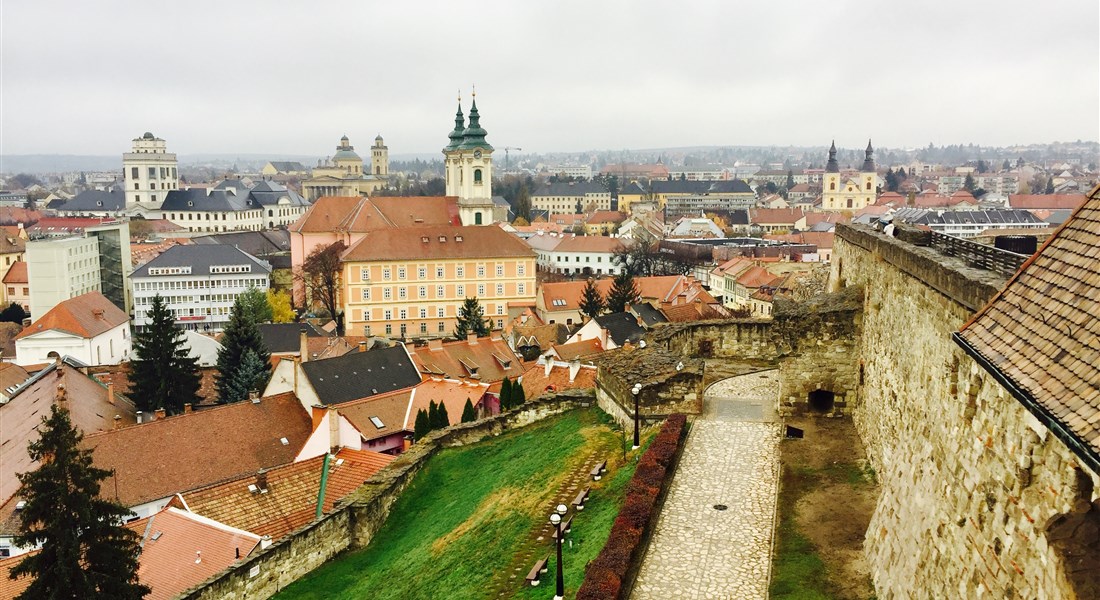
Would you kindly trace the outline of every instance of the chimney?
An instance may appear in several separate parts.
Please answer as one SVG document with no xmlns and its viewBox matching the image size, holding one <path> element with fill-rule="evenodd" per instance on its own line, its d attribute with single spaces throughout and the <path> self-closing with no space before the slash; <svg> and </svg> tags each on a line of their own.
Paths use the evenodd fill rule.
<svg viewBox="0 0 1100 600">
<path fill-rule="evenodd" d="M 404 452 L 408 451 L 412 444 L 412 435 L 406 435 L 403 439 L 403 446 L 402 451 Z"/>
<path fill-rule="evenodd" d="M 108 381 L 107 386 L 107 401 L 113 406 L 115 403 L 115 398 L 114 385 L 112 381 Z"/>
<path fill-rule="evenodd" d="M 328 407 L 329 417 L 329 437 L 330 441 L 329 445 L 330 449 L 334 452 L 340 447 L 341 443 L 339 425 L 339 413 L 335 407 Z"/>
<path fill-rule="evenodd" d="M 359 341 L 358 344 L 358 352 L 363 353 L 367 351 L 367 342 L 365 341 Z"/>
<path fill-rule="evenodd" d="M 467 343 L 470 345 L 477 345 L 477 341 L 478 337 L 476 333 L 470 332 L 467 336 Z"/>
<path fill-rule="evenodd" d="M 574 381 L 581 368 L 581 364 L 579 359 L 574 359 L 569 366 L 569 380 L 571 384 Z"/>
<path fill-rule="evenodd" d="M 121 416 L 117 414 L 113 417 L 113 429 L 117 430 L 121 428 Z"/>
<path fill-rule="evenodd" d="M 436 338 L 428 340 L 428 349 L 433 351 L 438 350 L 442 350 L 443 340 L 440 338 Z"/>
<path fill-rule="evenodd" d="M 93 314 L 96 319 L 103 319 L 104 317 L 104 310 L 98 308 L 93 310 Z"/>
<path fill-rule="evenodd" d="M 306 362 L 308 359 L 308 340 L 307 331 L 304 327 L 300 329 L 300 344 L 299 355 L 301 358 L 302 362 Z"/>
<path fill-rule="evenodd" d="M 267 474 L 265 470 L 261 468 L 257 473 L 256 478 L 256 485 L 258 490 L 262 493 L 266 493 L 267 489 L 268 489 Z"/>
<path fill-rule="evenodd" d="M 254 404 L 259 404 L 260 402 L 259 392 L 256 390 L 251 390 L 249 393 L 249 400 Z"/>
<path fill-rule="evenodd" d="M 138 424 L 142 424 L 143 422 L 143 411 L 138 410 L 140 411 L 136 411 L 136 423 Z"/>
<path fill-rule="evenodd" d="M 323 419 L 326 413 L 326 408 L 321 405 L 313 405 L 311 408 L 311 431 L 316 431 Z"/>
<path fill-rule="evenodd" d="M 166 417 L 166 410 L 162 408 L 155 410 L 155 415 L 157 420 L 165 419 Z"/>
<path fill-rule="evenodd" d="M 192 411 L 192 404 L 190 403 L 185 403 L 183 406 L 183 413 L 186 414 L 190 414 Z"/>
<path fill-rule="evenodd" d="M 554 359 L 547 357 L 545 360 L 545 368 L 544 374 L 547 378 L 551 375 L 554 364 Z"/>
</svg>

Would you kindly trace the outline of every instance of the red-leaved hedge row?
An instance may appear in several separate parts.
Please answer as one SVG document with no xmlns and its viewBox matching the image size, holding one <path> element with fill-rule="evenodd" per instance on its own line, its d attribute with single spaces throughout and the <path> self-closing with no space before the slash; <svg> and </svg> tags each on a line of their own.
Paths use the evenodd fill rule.
<svg viewBox="0 0 1100 600">
<path fill-rule="evenodd" d="M 617 599 L 626 592 L 623 588 L 632 566 L 642 560 L 642 542 L 655 517 L 656 504 L 667 478 L 672 475 L 671 467 L 685 435 L 686 417 L 682 414 L 673 414 L 667 418 L 660 431 L 640 458 L 633 476 L 627 487 L 624 504 L 614 522 L 605 546 L 589 566 L 583 583 L 576 596 L 576 600 L 606 600 Z"/>
</svg>

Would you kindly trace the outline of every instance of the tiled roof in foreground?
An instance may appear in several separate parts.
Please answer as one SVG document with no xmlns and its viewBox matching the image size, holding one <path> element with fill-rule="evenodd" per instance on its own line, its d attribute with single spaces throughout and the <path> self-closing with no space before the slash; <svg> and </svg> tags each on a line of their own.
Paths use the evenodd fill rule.
<svg viewBox="0 0 1100 600">
<path fill-rule="evenodd" d="M 1095 309 L 1100 293 L 1100 187 L 1097 187 L 1064 225 L 1021 269 L 1002 291 L 956 335 L 956 340 L 1093 469 L 1100 467 L 1100 322 Z"/>
</svg>

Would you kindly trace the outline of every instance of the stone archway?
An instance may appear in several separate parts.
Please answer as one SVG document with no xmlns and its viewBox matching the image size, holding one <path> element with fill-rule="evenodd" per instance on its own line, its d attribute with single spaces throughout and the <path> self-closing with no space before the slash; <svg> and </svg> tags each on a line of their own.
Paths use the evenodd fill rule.
<svg viewBox="0 0 1100 600">
<path fill-rule="evenodd" d="M 835 407 L 835 393 L 829 390 L 820 389 L 809 392 L 807 399 L 808 411 L 815 414 L 828 414 L 833 412 Z"/>
</svg>

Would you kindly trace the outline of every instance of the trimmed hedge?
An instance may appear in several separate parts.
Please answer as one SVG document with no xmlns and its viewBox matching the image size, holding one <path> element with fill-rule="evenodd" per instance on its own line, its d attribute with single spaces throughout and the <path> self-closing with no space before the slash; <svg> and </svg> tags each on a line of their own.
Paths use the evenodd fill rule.
<svg viewBox="0 0 1100 600">
<path fill-rule="evenodd" d="M 604 600 L 624 598 L 629 591 L 638 566 L 642 560 L 648 533 L 656 518 L 658 505 L 674 471 L 672 467 L 678 455 L 686 433 L 686 415 L 674 414 L 667 418 L 660 431 L 640 458 L 634 474 L 626 489 L 624 504 L 613 524 L 606 544 L 587 569 L 584 581 L 576 596 L 576 600 Z"/>
</svg>

